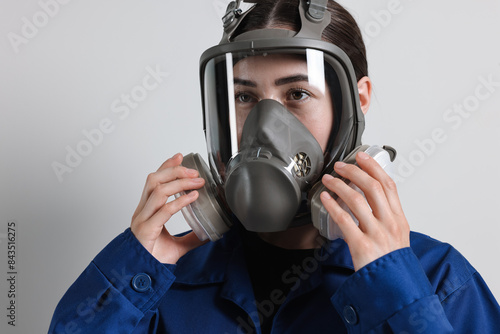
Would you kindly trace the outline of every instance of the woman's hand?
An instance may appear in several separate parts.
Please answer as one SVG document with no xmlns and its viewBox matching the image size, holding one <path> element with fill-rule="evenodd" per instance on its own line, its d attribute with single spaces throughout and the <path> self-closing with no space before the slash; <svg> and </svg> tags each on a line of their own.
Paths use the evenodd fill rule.
<svg viewBox="0 0 500 334">
<path fill-rule="evenodd" d="M 171 236 L 164 225 L 174 214 L 198 198 L 198 191 L 193 191 L 167 203 L 169 197 L 182 191 L 198 189 L 204 185 L 204 181 L 199 175 L 197 171 L 180 166 L 184 157 L 179 153 L 164 162 L 158 170 L 148 176 L 140 202 L 132 218 L 131 231 L 143 246 L 160 262 L 174 264 L 189 251 L 206 242 L 199 240 L 196 235 L 192 232 L 182 237 Z"/>
<path fill-rule="evenodd" d="M 395 183 L 375 160 L 363 151 L 356 155 L 356 160 L 359 166 L 337 162 L 334 168 L 336 173 L 354 183 L 364 192 L 366 199 L 359 193 L 350 187 L 343 181 L 330 175 L 325 175 L 322 180 L 325 186 L 340 197 L 348 206 L 359 222 L 359 228 L 348 213 L 342 209 L 334 199 L 326 192 L 321 193 L 321 201 L 333 219 L 339 226 L 349 247 L 354 265 L 356 271 L 373 261 L 393 251 L 410 246 L 409 237 L 410 228 L 401 206 Z"/>
</svg>

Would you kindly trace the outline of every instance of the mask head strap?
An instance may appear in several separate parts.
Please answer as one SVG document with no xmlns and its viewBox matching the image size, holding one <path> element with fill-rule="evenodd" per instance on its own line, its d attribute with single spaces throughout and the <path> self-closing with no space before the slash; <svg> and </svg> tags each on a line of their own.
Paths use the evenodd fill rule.
<svg viewBox="0 0 500 334">
<path fill-rule="evenodd" d="M 301 24 L 301 30 L 293 37 L 306 38 L 311 38 L 320 40 L 324 29 L 328 26 L 331 20 L 331 14 L 328 12 L 327 7 L 328 0 L 300 0 L 299 9 Z M 230 2 L 222 19 L 224 30 L 223 36 L 219 44 L 229 43 L 238 27 L 247 14 L 251 12 L 260 1 L 258 0 L 243 0 L 246 3 L 252 3 L 255 5 L 244 12 L 240 7 L 242 0 L 235 0 Z"/>
</svg>

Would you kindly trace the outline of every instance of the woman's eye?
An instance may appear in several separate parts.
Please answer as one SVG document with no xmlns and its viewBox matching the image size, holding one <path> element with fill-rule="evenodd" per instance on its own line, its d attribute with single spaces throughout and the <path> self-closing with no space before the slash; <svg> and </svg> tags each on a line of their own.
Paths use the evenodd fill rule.
<svg viewBox="0 0 500 334">
<path fill-rule="evenodd" d="M 236 96 L 235 95 L 237 101 L 241 103 L 249 103 L 254 101 L 255 100 L 254 97 L 248 94 L 244 93 L 237 93 Z"/>
<path fill-rule="evenodd" d="M 300 90 L 295 90 L 291 92 L 290 92 L 289 96 L 290 100 L 299 101 L 306 99 L 309 95 L 306 91 Z"/>
</svg>

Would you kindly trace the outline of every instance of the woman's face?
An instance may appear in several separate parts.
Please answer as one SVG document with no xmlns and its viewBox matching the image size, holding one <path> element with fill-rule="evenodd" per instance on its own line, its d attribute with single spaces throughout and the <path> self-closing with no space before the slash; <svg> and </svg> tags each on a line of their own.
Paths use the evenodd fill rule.
<svg viewBox="0 0 500 334">
<path fill-rule="evenodd" d="M 319 79 L 315 76 L 308 72 L 307 64 L 303 57 L 288 55 L 269 55 L 265 56 L 253 56 L 241 60 L 233 67 L 234 81 L 236 116 L 238 135 L 238 142 L 240 142 L 243 125 L 249 113 L 256 103 L 264 99 L 273 99 L 284 105 L 289 111 L 303 123 L 319 143 L 323 151 L 325 151 L 333 124 L 333 107 L 330 95 L 322 73 Z"/>
</svg>

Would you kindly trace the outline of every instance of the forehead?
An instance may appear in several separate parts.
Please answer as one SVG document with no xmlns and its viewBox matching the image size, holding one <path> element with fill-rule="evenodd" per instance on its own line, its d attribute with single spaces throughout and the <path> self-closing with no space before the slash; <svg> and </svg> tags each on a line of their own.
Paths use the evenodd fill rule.
<svg viewBox="0 0 500 334">
<path fill-rule="evenodd" d="M 239 77 L 243 76 L 256 77 L 262 75 L 273 77 L 294 73 L 307 73 L 307 63 L 304 56 L 285 54 L 272 54 L 270 55 L 259 55 L 247 57 L 240 60 L 236 63 L 233 69 L 235 76 Z"/>
</svg>

